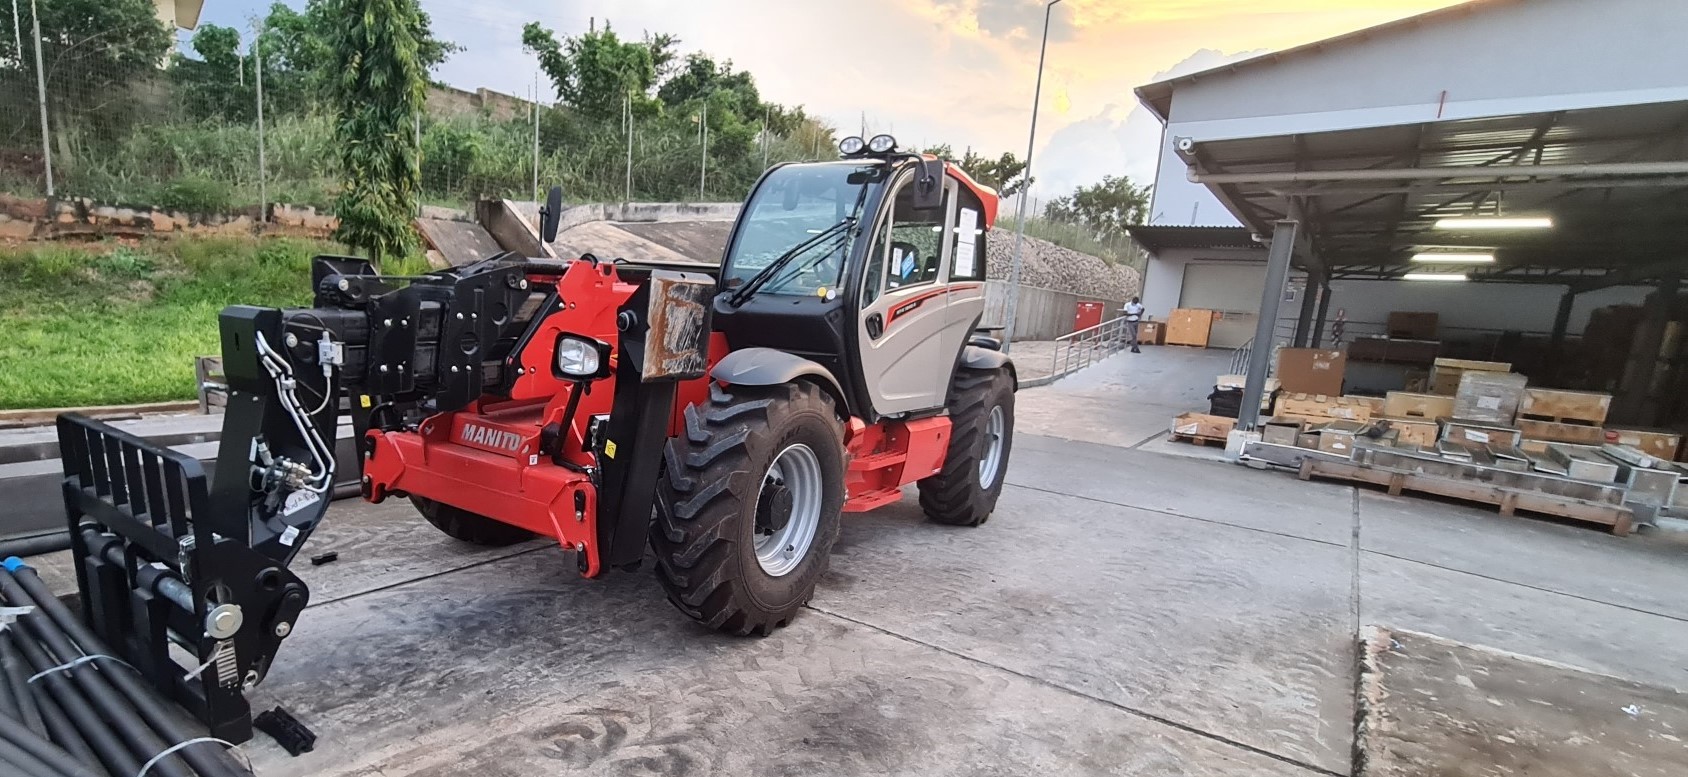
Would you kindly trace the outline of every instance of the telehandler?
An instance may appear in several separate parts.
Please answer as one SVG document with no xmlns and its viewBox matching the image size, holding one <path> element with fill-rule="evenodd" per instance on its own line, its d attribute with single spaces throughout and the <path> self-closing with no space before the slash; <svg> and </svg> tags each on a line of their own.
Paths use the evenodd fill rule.
<svg viewBox="0 0 1688 777">
<path fill-rule="evenodd" d="M 1011 446 L 1016 373 L 997 340 L 978 328 L 985 308 L 986 244 L 999 199 L 952 163 L 898 150 L 894 138 L 845 139 L 840 160 L 775 166 L 757 182 L 732 230 L 720 265 L 613 262 L 588 255 L 562 262 L 502 254 L 468 266 L 407 278 L 384 276 L 363 259 L 319 256 L 313 266 L 314 304 L 309 310 L 230 306 L 219 317 L 228 402 L 213 484 L 195 460 L 74 414 L 59 418 L 67 504 L 85 616 L 94 631 L 159 688 L 232 743 L 252 736 L 245 691 L 260 682 L 309 599 L 306 584 L 288 567 L 328 508 L 336 477 L 334 440 L 343 413 L 354 427 L 364 499 L 408 499 L 439 531 L 467 542 L 502 546 L 543 535 L 571 551 L 583 577 L 637 568 L 649 551 L 666 596 L 686 615 L 723 632 L 764 635 L 788 623 L 811 597 L 839 531 L 840 515 L 892 504 L 912 482 L 926 516 L 942 525 L 977 526 L 991 516 L 1003 483 Z M 545 241 L 556 238 L 562 196 L 553 188 L 540 220 Z"/>
</svg>

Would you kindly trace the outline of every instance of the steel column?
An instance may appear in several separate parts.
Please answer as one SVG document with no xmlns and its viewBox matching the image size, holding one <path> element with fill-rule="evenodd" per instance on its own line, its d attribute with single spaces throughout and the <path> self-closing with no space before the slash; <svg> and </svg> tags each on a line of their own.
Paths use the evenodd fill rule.
<svg viewBox="0 0 1688 777">
<path fill-rule="evenodd" d="M 1265 285 L 1247 371 L 1247 378 L 1239 412 L 1237 428 L 1241 430 L 1253 430 L 1259 423 L 1259 408 L 1272 355 L 1275 328 L 1289 269 L 1295 252 L 1299 223 L 1291 220 L 1282 220 L 1275 223 L 1268 258 Z"/>
<path fill-rule="evenodd" d="M 1328 276 L 1319 285 L 1319 300 L 1311 340 L 1310 347 L 1317 348 L 1322 346 L 1325 326 L 1331 294 Z"/>
<path fill-rule="evenodd" d="M 1302 294 L 1300 309 L 1293 337 L 1293 346 L 1298 348 L 1307 347 L 1310 333 L 1310 327 L 1316 307 L 1316 296 L 1318 292 L 1318 277 L 1310 271 L 1306 276 Z"/>
</svg>

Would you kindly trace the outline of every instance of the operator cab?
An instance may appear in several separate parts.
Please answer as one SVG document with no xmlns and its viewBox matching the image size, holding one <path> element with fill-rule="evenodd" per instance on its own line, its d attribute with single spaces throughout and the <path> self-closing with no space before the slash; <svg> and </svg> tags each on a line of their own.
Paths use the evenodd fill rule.
<svg viewBox="0 0 1688 777">
<path fill-rule="evenodd" d="M 804 357 L 825 367 L 843 389 L 852 414 L 870 422 L 879 417 L 939 412 L 944 405 L 951 373 L 984 310 L 985 234 L 996 213 L 996 195 L 952 164 L 923 155 L 899 153 L 888 135 L 867 142 L 847 137 L 839 161 L 789 164 L 772 168 L 758 182 L 735 225 L 724 256 L 714 314 L 715 328 L 724 334 L 733 350 L 762 346 Z"/>
</svg>

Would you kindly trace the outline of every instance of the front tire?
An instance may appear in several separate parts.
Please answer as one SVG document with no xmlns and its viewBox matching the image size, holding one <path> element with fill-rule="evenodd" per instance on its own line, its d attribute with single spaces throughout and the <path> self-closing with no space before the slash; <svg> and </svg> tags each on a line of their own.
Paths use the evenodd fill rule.
<svg viewBox="0 0 1688 777">
<path fill-rule="evenodd" d="M 1013 378 L 1005 369 L 975 370 L 960 368 L 953 379 L 947 407 L 951 423 L 951 438 L 944 465 L 940 473 L 917 482 L 922 509 L 932 521 L 948 525 L 979 526 L 990 517 L 998 501 L 1006 474 L 1012 440 L 1014 399 Z"/>
<path fill-rule="evenodd" d="M 844 495 L 843 433 L 830 397 L 813 384 L 797 383 L 771 387 L 725 389 L 712 383 L 708 402 L 686 408 L 686 433 L 669 441 L 657 493 L 657 518 L 651 532 L 657 576 L 672 603 L 687 615 L 714 629 L 739 635 L 766 634 L 789 623 L 812 596 L 838 534 Z"/>
<path fill-rule="evenodd" d="M 422 497 L 411 496 L 412 503 L 428 522 L 452 538 L 478 545 L 500 547 L 516 544 L 537 537 L 534 533 L 466 510 Z"/>
</svg>

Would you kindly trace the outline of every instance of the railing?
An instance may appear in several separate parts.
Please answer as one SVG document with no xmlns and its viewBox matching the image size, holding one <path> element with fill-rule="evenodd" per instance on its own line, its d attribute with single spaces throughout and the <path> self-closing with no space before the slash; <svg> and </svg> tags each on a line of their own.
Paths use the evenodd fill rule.
<svg viewBox="0 0 1688 777">
<path fill-rule="evenodd" d="M 1254 340 L 1252 337 L 1234 351 L 1231 358 L 1228 375 L 1246 375 Z"/>
<path fill-rule="evenodd" d="M 1050 379 L 1056 379 L 1086 367 L 1129 346 L 1124 316 L 1103 323 L 1056 338 L 1052 358 Z"/>
</svg>

